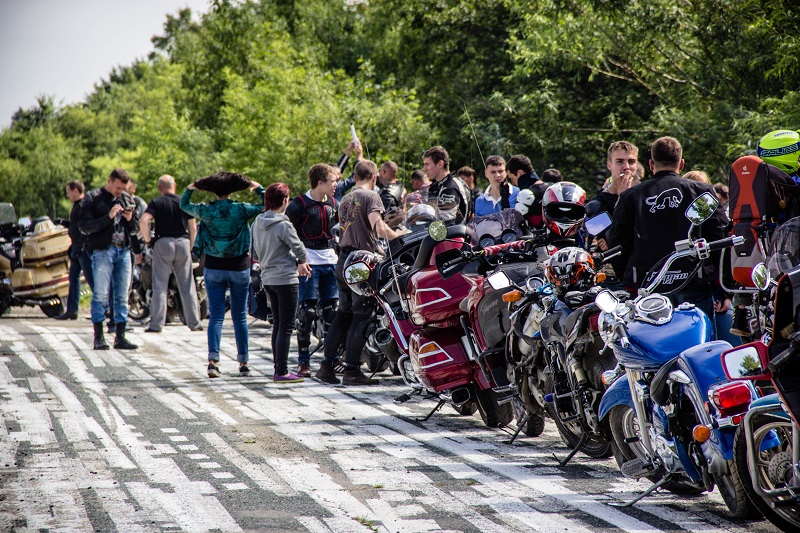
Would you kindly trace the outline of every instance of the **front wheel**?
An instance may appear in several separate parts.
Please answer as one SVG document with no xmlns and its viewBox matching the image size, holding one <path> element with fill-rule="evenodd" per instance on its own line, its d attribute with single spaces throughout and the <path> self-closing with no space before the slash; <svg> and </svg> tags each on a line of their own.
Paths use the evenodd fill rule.
<svg viewBox="0 0 800 533">
<path fill-rule="evenodd" d="M 765 449 L 756 454 L 755 472 L 761 486 L 768 490 L 787 487 L 791 485 L 796 487 L 796 483 L 792 483 L 792 422 L 781 417 L 765 415 L 754 415 L 752 420 L 753 442 L 757 450 Z M 739 473 L 742 486 L 754 505 L 764 516 L 764 517 L 783 531 L 796 531 L 800 529 L 800 509 L 795 505 L 787 507 L 779 506 L 773 508 L 771 504 L 783 501 L 784 497 L 766 500 L 755 492 L 749 470 L 749 455 L 743 425 L 739 426 L 735 437 L 734 446 L 734 470 Z"/>
<path fill-rule="evenodd" d="M 648 455 L 641 441 L 641 432 L 639 422 L 634 409 L 624 404 L 615 406 L 608 414 L 610 429 L 614 441 L 613 454 L 618 466 L 622 466 L 626 462 L 639 458 L 648 463 Z M 664 488 L 676 494 L 689 495 L 701 494 L 704 490 L 691 484 L 675 481 L 670 481 L 664 485 Z M 661 479 L 661 475 L 650 475 L 646 478 L 654 482 Z"/>
<path fill-rule="evenodd" d="M 64 306 L 63 301 L 60 297 L 56 297 L 47 303 L 40 305 L 40 308 L 45 315 L 51 318 L 57 317 L 63 314 L 65 310 Z"/>
<path fill-rule="evenodd" d="M 547 412 L 554 422 L 565 445 L 572 450 L 577 446 L 584 432 L 581 422 L 578 418 L 565 422 L 561 419 L 575 416 L 574 404 L 572 399 L 554 399 L 554 401 L 547 404 Z M 579 451 L 592 458 L 609 458 L 613 453 L 611 443 L 602 435 L 593 433 L 589 435 Z M 555 388 L 550 374 L 545 384 L 545 394 L 555 394 Z"/>
<path fill-rule="evenodd" d="M 133 320 L 140 321 L 148 317 L 150 313 L 150 310 L 142 295 L 142 290 L 135 289 L 129 293 L 128 308 L 128 317 Z"/>
</svg>

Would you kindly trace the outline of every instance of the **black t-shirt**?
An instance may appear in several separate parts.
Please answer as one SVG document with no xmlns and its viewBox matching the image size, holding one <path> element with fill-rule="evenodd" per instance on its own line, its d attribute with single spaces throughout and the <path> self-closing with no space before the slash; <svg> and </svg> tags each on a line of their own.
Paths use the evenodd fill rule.
<svg viewBox="0 0 800 533">
<path fill-rule="evenodd" d="M 187 223 L 192 217 L 185 212 L 180 207 L 180 197 L 175 194 L 166 194 L 155 198 L 149 203 L 145 212 L 153 216 L 155 223 L 155 238 L 166 237 L 188 237 L 188 228 Z"/>
</svg>

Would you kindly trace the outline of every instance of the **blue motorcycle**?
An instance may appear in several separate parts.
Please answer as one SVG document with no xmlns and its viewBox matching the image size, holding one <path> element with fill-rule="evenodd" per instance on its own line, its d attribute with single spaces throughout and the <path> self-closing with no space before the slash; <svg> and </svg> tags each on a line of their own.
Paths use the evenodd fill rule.
<svg viewBox="0 0 800 533">
<path fill-rule="evenodd" d="M 675 308 L 667 297 L 656 292 L 675 292 L 688 283 L 711 252 L 738 244 L 742 238 L 732 237 L 709 243 L 702 239 L 691 239 L 692 229 L 709 218 L 719 204 L 712 194 L 706 193 L 696 199 L 685 213 L 690 222 L 689 238 L 676 243 L 676 251 L 662 260 L 645 279 L 647 283 L 635 299 L 622 302 L 611 290 L 597 294 L 596 303 L 602 311 L 599 329 L 607 346 L 612 348 L 618 362 L 617 369 L 604 373 L 603 380 L 609 386 L 601 400 L 598 413 L 601 420 L 608 420 L 615 445 L 614 454 L 623 474 L 634 479 L 646 477 L 655 483 L 631 501 L 612 505 L 629 507 L 661 487 L 676 493 L 696 494 L 718 488 L 731 513 L 737 517 L 752 516 L 754 512 L 733 466 L 733 442 L 738 420 L 758 394 L 750 382 L 727 382 L 719 356 L 732 346 L 725 341 L 712 341 L 713 331 L 709 317 L 691 303 L 682 303 Z"/>
</svg>

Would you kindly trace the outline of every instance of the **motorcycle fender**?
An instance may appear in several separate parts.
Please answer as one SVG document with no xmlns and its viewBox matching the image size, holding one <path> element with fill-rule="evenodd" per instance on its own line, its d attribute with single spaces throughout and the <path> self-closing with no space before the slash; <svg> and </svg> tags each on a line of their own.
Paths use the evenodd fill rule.
<svg viewBox="0 0 800 533">
<path fill-rule="evenodd" d="M 777 393 L 773 393 L 754 400 L 750 405 L 750 409 L 766 406 L 773 406 L 774 410 L 767 412 L 769 416 L 780 418 L 790 421 L 791 417 L 783 409 L 780 402 L 780 398 Z M 767 451 L 782 444 L 777 434 L 773 429 L 761 440 L 760 451 Z"/>
<path fill-rule="evenodd" d="M 611 410 L 618 405 L 627 405 L 633 409 L 635 408 L 631 395 L 627 375 L 622 375 L 615 381 L 612 384 L 604 393 L 599 406 L 599 416 L 600 420 L 604 419 Z"/>
</svg>

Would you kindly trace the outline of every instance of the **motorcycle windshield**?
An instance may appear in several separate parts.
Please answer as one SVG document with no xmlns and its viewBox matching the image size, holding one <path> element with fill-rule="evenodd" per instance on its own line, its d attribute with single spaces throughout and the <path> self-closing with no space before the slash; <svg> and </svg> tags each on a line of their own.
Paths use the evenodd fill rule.
<svg viewBox="0 0 800 533">
<path fill-rule="evenodd" d="M 412 233 L 421 232 L 426 232 L 430 223 L 436 220 L 440 220 L 440 213 L 437 199 L 430 197 L 428 193 L 429 187 L 424 187 L 419 190 L 409 193 L 405 196 L 403 207 L 386 213 L 383 218 L 390 227 L 397 228 L 404 226 L 408 228 Z"/>
<path fill-rule="evenodd" d="M 787 221 L 774 231 L 772 238 L 767 251 L 767 259 L 766 264 L 773 278 L 776 279 L 783 273 L 791 270 L 800 265 L 800 217 L 796 217 Z"/>
<path fill-rule="evenodd" d="M 0 225 L 13 224 L 17 222 L 15 210 L 12 204 L 8 203 L 0 203 Z"/>
<path fill-rule="evenodd" d="M 515 209 L 505 209 L 498 212 L 483 216 L 477 216 L 472 219 L 467 226 L 472 242 L 478 243 L 479 246 L 483 248 L 497 244 L 512 242 L 523 238 L 524 234 L 523 226 L 524 216 Z"/>
</svg>

